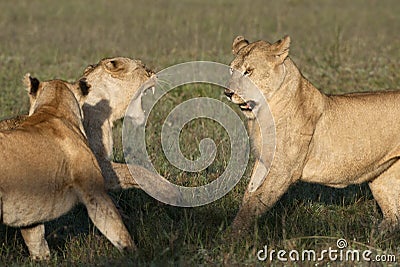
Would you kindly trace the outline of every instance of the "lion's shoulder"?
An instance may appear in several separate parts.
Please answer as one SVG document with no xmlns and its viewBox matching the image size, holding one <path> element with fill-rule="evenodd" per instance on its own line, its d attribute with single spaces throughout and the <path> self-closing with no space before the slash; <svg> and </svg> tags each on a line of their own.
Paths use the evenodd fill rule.
<svg viewBox="0 0 400 267">
<path fill-rule="evenodd" d="M 7 130 L 12 130 L 17 128 L 25 121 L 28 116 L 26 115 L 18 115 L 18 116 L 0 121 L 0 131 Z"/>
</svg>

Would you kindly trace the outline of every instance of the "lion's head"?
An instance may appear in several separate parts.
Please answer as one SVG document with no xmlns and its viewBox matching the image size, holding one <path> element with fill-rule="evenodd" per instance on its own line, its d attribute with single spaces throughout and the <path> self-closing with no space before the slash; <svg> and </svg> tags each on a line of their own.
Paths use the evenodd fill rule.
<svg viewBox="0 0 400 267">
<path fill-rule="evenodd" d="M 250 85 L 250 81 L 256 85 L 262 92 L 263 97 L 267 100 L 271 99 L 276 91 L 281 87 L 285 79 L 287 72 L 285 62 L 288 56 L 291 37 L 287 36 L 273 44 L 266 41 L 260 41 L 249 43 L 243 36 L 237 36 L 233 42 L 232 51 L 236 57 L 230 64 L 232 75 L 229 84 L 229 89 L 225 89 L 225 94 L 231 99 L 233 103 L 238 104 L 244 113 L 249 119 L 254 118 L 254 113 L 257 113 L 263 100 L 260 99 L 261 95 L 258 90 L 249 90 Z"/>
<path fill-rule="evenodd" d="M 111 112 L 112 116 L 111 120 L 114 121 L 123 117 L 128 106 L 133 97 L 136 96 L 135 103 L 138 107 L 134 110 L 138 110 L 138 120 L 143 120 L 144 116 L 141 105 L 141 95 L 135 95 L 143 84 L 148 83 L 148 87 L 155 86 L 155 81 L 151 77 L 155 77 L 154 72 L 148 69 L 141 61 L 123 57 L 117 57 L 115 58 L 107 58 L 94 65 L 89 65 L 85 70 L 82 78 L 85 78 L 88 83 L 92 85 L 93 89 L 90 95 L 85 102 L 87 105 L 96 106 L 101 101 L 106 99 L 110 102 L 106 105 L 113 110 Z"/>
<path fill-rule="evenodd" d="M 52 80 L 41 82 L 36 78 L 31 77 L 29 73 L 25 75 L 24 80 L 23 80 L 29 94 L 30 102 L 31 104 L 29 112 L 29 116 L 31 116 L 39 111 L 44 112 L 47 114 L 53 114 L 57 117 L 61 117 L 78 127 L 83 136 L 86 136 L 82 121 L 83 117 L 82 106 L 89 92 L 90 86 L 83 79 L 78 82 L 73 84 L 60 80 Z"/>
<path fill-rule="evenodd" d="M 40 81 L 36 78 L 27 73 L 23 78 L 23 82 L 29 95 L 30 105 L 29 115 L 32 115 L 38 107 L 44 104 L 50 103 L 52 101 L 57 101 L 60 103 L 54 103 L 52 104 L 63 105 L 64 102 L 71 106 L 75 105 L 68 102 L 77 102 L 77 106 L 78 106 L 81 113 L 82 106 L 88 95 L 90 86 L 85 79 L 81 79 L 76 83 L 71 83 L 61 80 L 56 79 L 47 81 Z M 64 100 L 59 102 L 60 97 L 56 96 L 56 94 L 62 94 L 66 96 Z M 69 96 L 72 92 L 73 97 Z"/>
</svg>

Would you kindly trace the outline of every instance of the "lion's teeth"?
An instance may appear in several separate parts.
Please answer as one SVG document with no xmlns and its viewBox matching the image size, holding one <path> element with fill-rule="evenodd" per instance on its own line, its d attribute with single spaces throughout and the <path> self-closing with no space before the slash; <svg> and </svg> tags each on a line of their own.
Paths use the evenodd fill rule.
<svg viewBox="0 0 400 267">
<path fill-rule="evenodd" d="M 153 96 L 155 93 L 155 86 L 153 86 L 151 88 Z"/>
</svg>

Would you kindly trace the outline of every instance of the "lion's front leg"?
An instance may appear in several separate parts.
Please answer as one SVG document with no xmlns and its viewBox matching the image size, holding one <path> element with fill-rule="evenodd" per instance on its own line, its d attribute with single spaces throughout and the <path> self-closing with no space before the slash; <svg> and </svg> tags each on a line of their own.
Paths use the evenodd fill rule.
<svg viewBox="0 0 400 267">
<path fill-rule="evenodd" d="M 136 182 L 131 173 L 129 169 L 127 164 L 121 163 L 111 162 L 111 165 L 113 170 L 118 178 L 118 184 L 119 188 L 125 189 L 134 188 L 140 188 L 139 184 Z M 106 188 L 109 189 L 119 189 L 117 188 Z"/>
<path fill-rule="evenodd" d="M 375 199 L 379 205 L 383 214 L 383 220 L 379 226 L 379 230 L 381 233 L 390 232 L 394 230 L 399 228 L 400 224 L 400 176 L 399 178 L 400 170 L 400 161 L 397 161 L 390 167 L 384 172 L 374 180 L 369 183 L 369 186 Z"/>
<path fill-rule="evenodd" d="M 240 236 L 248 231 L 258 217 L 264 213 L 276 203 L 287 190 L 292 183 L 291 177 L 289 174 L 285 175 L 280 174 L 280 175 L 275 174 L 275 171 L 271 170 L 259 188 L 253 192 L 249 192 L 249 186 L 246 190 L 240 209 L 235 218 L 231 227 L 231 237 Z"/>
<path fill-rule="evenodd" d="M 130 235 L 122 221 L 121 217 L 111 199 L 104 190 L 94 190 L 92 193 L 90 189 L 86 190 L 84 189 L 80 191 L 82 201 L 88 210 L 88 214 L 90 218 L 99 231 L 107 237 L 115 247 L 122 252 L 126 250 L 128 251 L 137 249 Z"/>
<path fill-rule="evenodd" d="M 46 260 L 50 258 L 50 251 L 46 240 L 45 239 L 45 229 L 44 224 L 40 224 L 32 227 L 29 227 L 21 228 L 21 233 L 27 246 L 31 256 L 33 260 Z"/>
<path fill-rule="evenodd" d="M 136 164 L 131 164 L 128 169 L 128 165 L 119 163 L 112 162 L 111 165 L 117 176 L 118 182 L 112 184 L 106 181 L 106 190 L 111 190 L 135 188 L 140 188 L 143 190 L 151 191 L 152 196 L 157 196 L 157 199 L 161 201 L 169 204 L 173 204 L 177 205 L 182 202 L 183 197 L 178 187 L 168 182 L 156 173 L 153 172 L 141 166 Z M 140 184 L 135 180 L 136 177 Z"/>
</svg>

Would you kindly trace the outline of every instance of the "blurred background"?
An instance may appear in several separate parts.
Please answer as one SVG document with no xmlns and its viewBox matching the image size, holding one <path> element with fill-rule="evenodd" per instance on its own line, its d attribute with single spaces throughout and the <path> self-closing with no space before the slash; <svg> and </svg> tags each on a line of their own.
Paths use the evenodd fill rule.
<svg viewBox="0 0 400 267">
<path fill-rule="evenodd" d="M 393 88 L 399 86 L 398 68 L 399 56 L 400 4 L 395 0 L 318 1 L 306 0 L 263 1 L 255 0 L 250 2 L 221 0 L 143 1 L 102 0 L 96 1 L 20 1 L 0 1 L 1 14 L 0 19 L 0 116 L 6 116 L 26 109 L 26 104 L 20 109 L 14 105 L 20 102 L 7 103 L 16 93 L 25 99 L 20 80 L 25 72 L 30 72 L 42 79 L 58 78 L 77 79 L 86 65 L 96 63 L 103 57 L 124 56 L 141 59 L 150 67 L 159 70 L 177 63 L 195 60 L 209 60 L 228 64 L 232 58 L 231 51 L 232 40 L 238 35 L 243 35 L 250 41 L 264 39 L 273 42 L 288 33 L 292 38 L 291 56 L 313 83 L 324 91 L 333 92 Z"/>
</svg>

